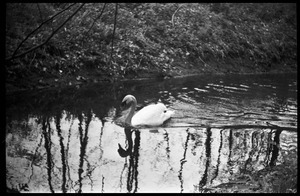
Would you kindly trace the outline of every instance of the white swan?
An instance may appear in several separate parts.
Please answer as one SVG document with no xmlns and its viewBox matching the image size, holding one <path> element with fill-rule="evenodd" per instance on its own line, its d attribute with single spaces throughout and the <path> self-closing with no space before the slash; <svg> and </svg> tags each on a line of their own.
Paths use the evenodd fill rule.
<svg viewBox="0 0 300 196">
<path fill-rule="evenodd" d="M 157 126 L 161 125 L 167 120 L 174 114 L 174 111 L 167 110 L 166 106 L 164 104 L 160 103 L 149 105 L 145 107 L 140 110 L 135 114 L 134 114 L 136 107 L 137 103 L 136 98 L 132 95 L 127 95 L 123 98 L 122 103 L 122 105 L 130 105 L 130 110 L 128 115 L 125 120 L 125 124 L 134 127 L 143 125 L 148 126 Z"/>
</svg>

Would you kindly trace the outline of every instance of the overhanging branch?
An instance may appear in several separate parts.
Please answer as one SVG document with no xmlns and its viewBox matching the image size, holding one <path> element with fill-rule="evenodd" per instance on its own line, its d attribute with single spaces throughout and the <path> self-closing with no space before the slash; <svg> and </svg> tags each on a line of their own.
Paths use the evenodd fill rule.
<svg viewBox="0 0 300 196">
<path fill-rule="evenodd" d="M 46 44 L 55 34 L 56 33 L 73 17 L 84 5 L 86 3 L 84 3 L 76 10 L 75 10 L 73 14 L 68 17 L 58 28 L 54 30 L 48 38 L 42 43 L 22 53 L 18 55 L 13 55 L 9 58 L 6 59 L 6 61 L 9 61 L 13 59 L 18 58 L 25 55 L 26 54 L 27 54 Z M 38 28 L 33 31 L 35 31 L 39 28 L 40 28 L 43 23 L 46 23 L 46 21 L 42 23 Z M 27 40 L 29 36 L 27 36 L 26 38 Z M 74 5 L 73 3 L 71 6 Z M 46 20 L 48 21 L 51 19 Z M 24 41 L 20 44 L 21 45 Z M 69 5 L 68 9 L 70 7 Z M 33 32 L 30 34 L 31 35 Z M 58 15 L 57 13 L 56 15 Z"/>
<path fill-rule="evenodd" d="M 91 30 L 95 23 L 102 15 L 106 6 L 106 3 L 105 3 L 100 14 L 99 14 L 93 22 L 91 26 L 87 32 L 87 34 L 88 34 L 90 30 Z"/>
</svg>

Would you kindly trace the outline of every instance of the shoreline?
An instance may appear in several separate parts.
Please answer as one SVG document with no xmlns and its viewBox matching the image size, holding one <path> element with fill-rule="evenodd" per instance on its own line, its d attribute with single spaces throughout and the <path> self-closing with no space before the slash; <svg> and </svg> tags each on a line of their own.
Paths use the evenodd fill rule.
<svg viewBox="0 0 300 196">
<path fill-rule="evenodd" d="M 156 80 L 167 80 L 173 78 L 181 78 L 197 76 L 210 75 L 254 75 L 277 74 L 297 74 L 297 70 L 293 71 L 289 70 L 285 72 L 274 70 L 267 72 L 234 72 L 230 73 L 218 72 L 212 73 L 214 72 L 208 72 L 188 73 L 180 75 L 178 74 L 168 75 L 164 76 L 160 76 L 160 73 L 154 73 L 147 75 L 150 77 L 133 77 L 135 78 L 127 77 L 122 78 L 118 77 L 111 81 L 107 80 L 107 78 L 100 79 L 95 76 L 94 72 L 90 71 L 84 73 L 84 77 L 81 76 L 79 80 L 78 79 L 79 75 L 63 76 L 59 79 L 52 77 L 44 78 L 41 76 L 36 81 L 31 81 L 32 83 L 37 82 L 36 86 L 29 85 L 27 86 L 21 87 L 12 83 L 8 82 L 5 83 L 5 88 L 6 94 L 31 90 L 40 90 L 50 88 L 62 88 L 70 86 L 74 86 L 78 85 L 96 83 L 105 84 L 109 83 L 110 84 L 117 82 L 135 81 Z M 41 83 L 41 80 L 46 81 Z"/>
</svg>

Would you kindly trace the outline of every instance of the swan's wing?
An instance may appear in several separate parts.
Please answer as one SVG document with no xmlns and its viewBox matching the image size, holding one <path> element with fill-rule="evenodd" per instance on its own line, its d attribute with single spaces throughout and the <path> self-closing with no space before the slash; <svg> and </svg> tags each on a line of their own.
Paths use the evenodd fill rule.
<svg viewBox="0 0 300 196">
<path fill-rule="evenodd" d="M 131 121 L 131 122 L 133 126 L 140 125 L 144 125 L 157 126 L 163 124 L 164 121 L 170 118 L 173 113 L 174 112 L 168 111 L 165 105 L 161 103 L 159 103 L 154 105 L 149 105 L 143 108 L 136 113 L 133 117 Z"/>
<path fill-rule="evenodd" d="M 160 108 L 155 105 L 148 105 L 137 112 L 132 118 L 131 122 L 133 126 L 140 125 L 150 125 L 157 124 L 156 120 L 160 119 L 160 117 L 161 111 L 159 110 Z"/>
</svg>

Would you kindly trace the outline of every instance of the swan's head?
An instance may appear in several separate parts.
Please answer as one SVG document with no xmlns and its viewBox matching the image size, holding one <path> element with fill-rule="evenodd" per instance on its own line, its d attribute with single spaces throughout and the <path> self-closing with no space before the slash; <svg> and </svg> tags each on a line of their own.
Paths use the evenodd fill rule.
<svg viewBox="0 0 300 196">
<path fill-rule="evenodd" d="M 124 107 L 134 104 L 136 105 L 137 102 L 135 97 L 132 95 L 127 95 L 123 98 L 121 106 Z"/>
</svg>

